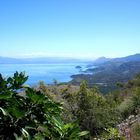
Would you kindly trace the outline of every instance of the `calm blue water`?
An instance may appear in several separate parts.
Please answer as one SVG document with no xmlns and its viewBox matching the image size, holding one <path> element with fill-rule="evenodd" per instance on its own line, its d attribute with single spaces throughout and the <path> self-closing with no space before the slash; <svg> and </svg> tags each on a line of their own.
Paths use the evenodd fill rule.
<svg viewBox="0 0 140 140">
<path fill-rule="evenodd" d="M 26 73 L 29 77 L 27 84 L 31 85 L 35 85 L 36 84 L 40 81 L 44 81 L 48 84 L 52 84 L 54 79 L 58 80 L 60 82 L 67 82 L 71 80 L 70 76 L 74 74 L 76 74 L 80 73 L 78 69 L 74 68 L 78 65 L 82 66 L 82 67 L 84 70 L 87 64 L 85 63 L 77 64 L 73 63 L 75 64 L 0 64 L 0 73 L 2 73 L 4 77 L 12 76 L 15 72 L 16 71 L 20 72 L 25 71 Z"/>
</svg>

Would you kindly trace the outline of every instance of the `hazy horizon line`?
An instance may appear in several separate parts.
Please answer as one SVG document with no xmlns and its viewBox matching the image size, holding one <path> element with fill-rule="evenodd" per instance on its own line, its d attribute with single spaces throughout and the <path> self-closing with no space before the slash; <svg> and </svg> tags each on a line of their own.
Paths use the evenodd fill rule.
<svg viewBox="0 0 140 140">
<path fill-rule="evenodd" d="M 36 56 L 34 55 L 26 56 L 24 55 L 14 56 L 0 55 L 0 57 L 6 58 L 21 59 L 39 59 L 43 58 L 41 59 L 46 58 L 52 58 L 67 59 L 74 59 L 79 60 L 77 59 L 82 60 L 95 60 L 99 58 L 105 57 L 106 58 L 111 58 L 109 59 L 118 58 L 125 57 L 133 55 L 140 54 L 140 53 L 134 53 L 136 54 L 132 54 L 120 56 L 113 56 L 115 57 L 101 55 L 99 56 L 95 56 L 97 57 L 93 56 L 94 57 L 89 56 L 90 57 L 86 56 L 82 56 L 84 57 L 79 56 L 75 57 L 76 56 L 71 57 L 73 56 L 65 56 L 61 55 L 63 56 L 59 55 L 60 56 L 54 55 L 49 55 L 51 56 L 47 55 L 49 56 L 45 55 L 41 55 L 43 56 L 39 55 L 41 56 L 37 55 Z"/>
</svg>

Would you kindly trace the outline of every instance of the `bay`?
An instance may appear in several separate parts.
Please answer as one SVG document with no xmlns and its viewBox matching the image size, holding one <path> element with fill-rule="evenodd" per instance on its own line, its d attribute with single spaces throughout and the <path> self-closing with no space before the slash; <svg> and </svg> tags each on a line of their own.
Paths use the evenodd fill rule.
<svg viewBox="0 0 140 140">
<path fill-rule="evenodd" d="M 75 68 L 77 65 L 82 67 L 82 69 L 85 69 L 87 65 L 87 63 L 68 63 L 70 64 L 63 63 L 65 64 L 61 63 L 63 64 L 0 64 L 0 72 L 4 77 L 13 76 L 13 75 L 16 71 L 21 72 L 25 71 L 26 75 L 30 76 L 29 77 L 28 81 L 26 83 L 30 85 L 34 85 L 38 83 L 39 81 L 43 81 L 48 84 L 53 84 L 54 79 L 55 79 L 59 82 L 67 82 L 71 80 L 71 75 L 78 74 L 80 74 L 80 70 Z"/>
</svg>

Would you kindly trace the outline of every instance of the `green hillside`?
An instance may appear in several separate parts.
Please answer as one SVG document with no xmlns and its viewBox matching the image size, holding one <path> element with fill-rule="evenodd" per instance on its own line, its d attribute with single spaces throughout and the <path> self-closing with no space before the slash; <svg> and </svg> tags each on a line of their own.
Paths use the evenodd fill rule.
<svg viewBox="0 0 140 140">
<path fill-rule="evenodd" d="M 101 88 L 102 92 L 106 92 L 111 91 L 115 89 L 117 89 L 116 83 L 121 82 L 126 82 L 131 79 L 135 76 L 137 75 L 140 70 L 140 61 L 121 62 L 114 62 L 110 61 L 103 64 L 101 64 L 95 68 L 90 68 L 86 70 L 84 74 L 73 75 L 72 78 L 73 78 L 71 82 L 71 83 L 76 85 L 80 84 L 81 81 L 86 80 L 89 86 L 97 85 Z M 89 73 L 91 74 L 88 74 Z"/>
</svg>

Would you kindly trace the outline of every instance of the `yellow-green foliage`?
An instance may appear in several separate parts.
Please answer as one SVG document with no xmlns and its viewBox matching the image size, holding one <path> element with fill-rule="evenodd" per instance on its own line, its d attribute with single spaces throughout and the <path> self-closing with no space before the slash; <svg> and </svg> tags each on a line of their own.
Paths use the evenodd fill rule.
<svg viewBox="0 0 140 140">
<path fill-rule="evenodd" d="M 131 134 L 133 139 L 136 140 L 140 140 L 140 123 L 137 123 L 133 125 L 131 129 Z"/>
<path fill-rule="evenodd" d="M 117 131 L 116 126 L 131 115 L 138 113 L 138 110 L 140 110 L 140 89 L 139 85 L 140 81 L 140 77 L 138 76 L 122 86 L 120 90 L 116 91 L 113 92 L 105 96 L 101 94 L 98 88 L 96 87 L 91 88 L 88 87 L 86 81 L 82 82 L 80 86 L 66 85 L 41 86 L 41 90 L 42 92 L 42 87 L 47 89 L 48 90 L 45 89 L 46 95 L 50 96 L 57 101 L 63 102 L 65 110 L 64 108 L 62 115 L 64 119 L 65 122 L 78 121 L 81 130 L 88 130 L 90 133 L 91 137 L 96 137 L 97 135 L 99 139 L 103 135 L 101 134 L 105 134 L 107 135 L 103 137 L 109 136 L 110 138 L 113 133 L 116 137 Z M 109 130 L 108 132 L 105 130 Z"/>
<path fill-rule="evenodd" d="M 131 114 L 134 110 L 134 104 L 132 98 L 128 98 L 124 100 L 118 107 L 118 109 L 124 118 L 130 115 L 131 115 Z"/>
</svg>

